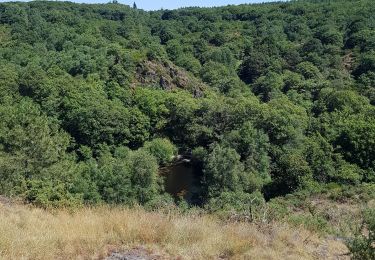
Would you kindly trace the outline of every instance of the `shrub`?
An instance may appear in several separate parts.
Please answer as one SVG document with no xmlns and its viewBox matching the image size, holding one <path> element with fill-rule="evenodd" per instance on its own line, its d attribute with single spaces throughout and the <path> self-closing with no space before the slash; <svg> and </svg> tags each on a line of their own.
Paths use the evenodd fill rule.
<svg viewBox="0 0 375 260">
<path fill-rule="evenodd" d="M 265 212 L 265 201 L 262 194 L 259 192 L 250 193 L 238 192 L 223 192 L 217 197 L 211 198 L 207 203 L 206 207 L 209 211 L 214 212 L 227 214 L 231 214 L 230 217 L 234 217 L 235 216 L 241 218 L 235 220 L 243 220 L 252 221 L 261 220 L 266 217 Z"/>
<path fill-rule="evenodd" d="M 347 243 L 347 245 L 351 253 L 353 259 L 364 260 L 368 260 L 375 259 L 375 209 L 369 209 L 364 212 L 364 220 L 362 225 L 358 233 L 355 238 Z M 369 234 L 364 234 L 367 233 Z"/>
<path fill-rule="evenodd" d="M 82 206 L 82 197 L 78 194 L 72 194 L 67 191 L 67 186 L 64 182 L 54 183 L 48 180 L 33 180 L 28 183 L 28 189 L 26 195 L 26 199 L 31 202 L 38 206 L 43 208 L 72 207 Z"/>
</svg>

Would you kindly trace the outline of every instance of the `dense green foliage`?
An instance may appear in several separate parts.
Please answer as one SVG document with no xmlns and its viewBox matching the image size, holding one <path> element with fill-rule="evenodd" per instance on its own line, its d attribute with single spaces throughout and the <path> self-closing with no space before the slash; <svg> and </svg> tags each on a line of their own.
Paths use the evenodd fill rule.
<svg viewBox="0 0 375 260">
<path fill-rule="evenodd" d="M 375 22 L 375 6 L 371 0 L 346 1 L 301 1 L 284 3 L 232 6 L 216 8 L 192 8 L 147 12 L 121 4 L 85 5 L 61 2 L 0 3 L 0 194 L 14 195 L 43 206 L 76 205 L 85 203 L 156 204 L 170 200 L 163 190 L 163 179 L 158 173 L 158 168 L 169 164 L 177 154 L 192 154 L 193 160 L 202 170 L 201 200 L 212 209 L 226 208 L 229 204 L 241 208 L 242 201 L 267 199 L 326 184 L 351 185 L 375 181 Z"/>
</svg>

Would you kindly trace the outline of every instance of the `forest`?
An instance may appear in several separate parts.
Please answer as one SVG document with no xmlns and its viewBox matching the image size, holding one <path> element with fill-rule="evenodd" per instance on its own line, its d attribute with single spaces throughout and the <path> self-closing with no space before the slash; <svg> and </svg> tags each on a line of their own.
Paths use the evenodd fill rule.
<svg viewBox="0 0 375 260">
<path fill-rule="evenodd" d="M 275 217 L 283 214 L 285 204 L 298 197 L 329 193 L 341 198 L 375 196 L 375 6 L 372 0 L 300 0 L 296 1 L 207 8 L 186 8 L 174 10 L 145 11 L 115 2 L 106 4 L 81 4 L 43 1 L 0 3 L 0 195 L 17 198 L 42 208 L 77 207 L 88 205 L 141 205 L 149 209 L 170 205 L 186 208 L 199 207 L 209 212 L 252 210 L 253 219 L 266 203 L 273 205 Z M 193 200 L 165 191 L 165 177 L 160 170 L 170 167 L 182 156 L 194 169 L 199 188 L 195 191 Z"/>
</svg>

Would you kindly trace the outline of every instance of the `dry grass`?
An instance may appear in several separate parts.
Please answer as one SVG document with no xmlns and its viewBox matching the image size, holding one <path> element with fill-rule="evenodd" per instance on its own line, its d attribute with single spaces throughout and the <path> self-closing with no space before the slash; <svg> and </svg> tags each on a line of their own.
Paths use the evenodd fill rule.
<svg viewBox="0 0 375 260">
<path fill-rule="evenodd" d="M 0 203 L 0 259 L 103 259 L 113 250 L 126 250 L 139 246 L 145 247 L 151 252 L 156 253 L 163 259 L 215 259 L 219 258 L 252 259 L 345 259 L 337 256 L 346 252 L 345 246 L 337 241 L 323 239 L 303 229 L 292 229 L 286 225 L 274 224 L 261 227 L 246 223 L 222 223 L 213 216 L 181 215 L 176 213 L 168 214 L 157 212 L 146 212 L 142 209 L 100 208 L 86 208 L 72 212 L 61 210 L 53 212 L 20 205 L 8 205 Z"/>
</svg>

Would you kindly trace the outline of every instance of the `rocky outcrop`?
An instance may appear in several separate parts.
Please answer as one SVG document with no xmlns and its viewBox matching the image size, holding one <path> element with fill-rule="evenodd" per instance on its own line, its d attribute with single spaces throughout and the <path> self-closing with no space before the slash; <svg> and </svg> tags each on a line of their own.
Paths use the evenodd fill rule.
<svg viewBox="0 0 375 260">
<path fill-rule="evenodd" d="M 143 86 L 150 86 L 159 87 L 165 90 L 172 90 L 176 88 L 184 89 L 189 91 L 196 97 L 201 97 L 206 86 L 205 84 L 195 77 L 182 69 L 169 62 L 164 62 L 150 61 L 148 60 L 141 63 L 137 66 L 136 73 L 135 82 L 132 84 L 140 84 Z"/>
</svg>

